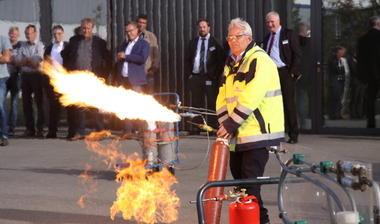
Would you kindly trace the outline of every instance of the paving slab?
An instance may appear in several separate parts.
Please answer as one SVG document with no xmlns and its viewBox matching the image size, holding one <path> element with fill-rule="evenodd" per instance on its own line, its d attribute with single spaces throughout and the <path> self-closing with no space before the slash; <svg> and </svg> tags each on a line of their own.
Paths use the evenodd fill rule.
<svg viewBox="0 0 380 224">
<path fill-rule="evenodd" d="M 116 191 L 120 184 L 114 181 L 115 173 L 112 169 L 107 171 L 107 165 L 98 160 L 97 154 L 88 150 L 84 141 L 68 141 L 64 138 L 66 134 L 64 130 L 60 130 L 58 139 L 43 139 L 11 137 L 9 146 L 0 147 L 0 224 L 22 224 L 31 223 L 36 224 L 93 223 L 137 223 L 132 220 L 124 220 L 120 214 L 116 215 L 115 221 L 110 219 L 110 208 L 116 199 Z M 181 201 L 178 221 L 174 222 L 180 224 L 191 224 L 198 223 L 196 205 L 188 202 L 194 200 L 199 189 L 207 179 L 209 149 L 215 140 L 215 137 L 208 138 L 203 132 L 201 136 L 189 136 L 181 135 L 180 142 L 181 162 L 176 165 L 176 176 L 178 183 L 173 187 Z M 378 183 L 380 179 L 380 137 L 360 136 L 301 135 L 298 144 L 310 148 L 341 155 L 373 164 L 373 177 Z M 86 187 L 80 183 L 81 178 L 77 177 L 86 170 L 86 164 L 92 165 L 92 169 L 99 172 L 94 179 L 97 183 L 97 191 L 89 195 L 86 199 L 84 209 L 77 202 L 81 195 L 86 194 Z M 262 189 L 262 194 L 270 215 L 271 223 L 282 223 L 278 217 L 277 196 L 277 185 L 265 185 Z M 141 151 L 140 141 L 135 140 L 119 141 L 120 150 L 126 155 Z M 275 156 L 271 154 L 264 176 L 278 177 L 281 170 L 280 166 Z M 228 223 L 228 206 L 229 202 L 224 203 L 221 223 Z M 111 144 L 113 139 L 100 141 L 103 145 Z M 229 171 L 226 179 L 232 179 Z M 19 129 L 17 134 L 22 134 Z"/>
</svg>

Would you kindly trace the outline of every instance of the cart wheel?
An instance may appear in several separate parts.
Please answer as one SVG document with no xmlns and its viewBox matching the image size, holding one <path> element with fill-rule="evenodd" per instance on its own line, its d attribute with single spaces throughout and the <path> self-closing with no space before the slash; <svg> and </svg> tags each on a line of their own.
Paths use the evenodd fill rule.
<svg viewBox="0 0 380 224">
<path fill-rule="evenodd" d="M 169 172 L 173 174 L 174 177 L 175 175 L 175 167 L 173 166 L 171 166 L 168 168 Z"/>
</svg>

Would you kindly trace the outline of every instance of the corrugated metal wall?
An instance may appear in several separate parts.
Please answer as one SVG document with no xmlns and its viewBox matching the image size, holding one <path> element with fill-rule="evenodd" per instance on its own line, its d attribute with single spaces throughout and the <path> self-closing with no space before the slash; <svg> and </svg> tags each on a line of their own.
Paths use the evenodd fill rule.
<svg viewBox="0 0 380 224">
<path fill-rule="evenodd" d="M 161 62 L 160 75 L 156 82 L 156 88 L 157 92 L 174 92 L 180 95 L 182 105 L 190 106 L 190 97 L 186 87 L 186 83 L 184 79 L 184 58 L 185 50 L 189 41 L 198 35 L 197 28 L 197 20 L 200 18 L 206 18 L 210 21 L 211 35 L 215 36 L 223 42 L 227 32 L 228 23 L 232 18 L 240 17 L 247 21 L 252 27 L 256 41 L 260 42 L 267 31 L 265 25 L 265 16 L 267 12 L 271 11 L 271 3 L 267 0 L 237 0 L 233 1 L 227 0 L 121 0 L 109 0 L 109 6 L 110 18 L 108 31 L 113 34 L 108 37 L 110 46 L 115 54 L 117 48 L 124 38 L 124 22 L 134 20 L 139 13 L 147 14 L 149 21 L 147 30 L 151 31 L 156 34 L 161 52 Z"/>
</svg>

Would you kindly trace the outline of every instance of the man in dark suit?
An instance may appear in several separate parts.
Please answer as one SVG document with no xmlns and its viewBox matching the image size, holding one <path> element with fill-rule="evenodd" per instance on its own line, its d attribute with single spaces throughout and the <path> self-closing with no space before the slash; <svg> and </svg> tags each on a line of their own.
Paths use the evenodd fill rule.
<svg viewBox="0 0 380 224">
<path fill-rule="evenodd" d="M 366 34 L 359 38 L 357 45 L 357 55 L 358 69 L 361 74 L 357 77 L 361 82 L 367 86 L 366 90 L 368 95 L 367 106 L 367 128 L 376 128 L 375 111 L 375 105 L 377 94 L 379 90 L 380 84 L 380 30 L 380 17 L 374 16 L 369 19 L 369 23 L 370 29 Z"/>
<path fill-rule="evenodd" d="M 119 49 L 119 53 L 117 55 L 118 69 L 117 84 L 124 87 L 126 89 L 130 89 L 137 92 L 141 93 L 143 90 L 143 85 L 147 85 L 147 81 L 145 69 L 145 64 L 149 56 L 149 52 L 150 48 L 149 43 L 139 36 L 139 31 L 136 22 L 127 22 L 125 25 L 125 30 L 127 38 L 121 45 Z M 130 119 L 124 119 L 122 128 L 123 134 L 118 140 L 130 139 L 132 135 L 132 125 Z"/>
<path fill-rule="evenodd" d="M 328 78 L 328 85 L 329 89 L 328 100 L 328 109 L 329 119 L 333 120 L 334 119 L 343 119 L 341 114 L 342 106 L 342 102 L 344 91 L 346 73 L 343 60 L 344 55 L 346 50 L 342 46 L 338 46 L 334 48 L 332 57 L 328 61 L 328 69 L 329 73 Z"/>
<path fill-rule="evenodd" d="M 277 66 L 280 78 L 281 88 L 283 97 L 285 120 L 285 128 L 289 136 L 288 143 L 294 144 L 298 142 L 298 126 L 296 110 L 294 99 L 294 81 L 298 81 L 300 74 L 298 69 L 301 59 L 301 50 L 299 44 L 299 36 L 292 30 L 284 28 L 280 25 L 280 18 L 278 12 L 269 12 L 266 16 L 267 29 L 271 32 L 264 38 L 263 47 L 267 52 Z"/>
<path fill-rule="evenodd" d="M 81 30 L 82 34 L 71 37 L 67 46 L 60 52 L 63 59 L 63 65 L 68 71 L 77 70 L 87 70 L 92 72 L 100 78 L 107 79 L 112 65 L 111 55 L 106 47 L 106 41 L 92 34 L 94 23 L 90 18 L 86 18 L 81 21 Z M 67 108 L 69 128 L 67 138 L 71 138 L 73 140 L 84 139 L 85 119 L 86 112 L 84 108 L 76 108 L 74 105 Z M 103 117 L 96 108 L 91 108 L 90 111 L 92 112 L 95 122 L 95 128 L 97 132 L 103 130 Z"/>
<path fill-rule="evenodd" d="M 56 138 L 57 136 L 58 125 L 60 110 L 61 106 L 59 100 L 59 94 L 54 91 L 54 87 L 51 85 L 49 77 L 46 74 L 44 77 L 43 84 L 48 101 L 49 105 L 49 125 L 48 127 L 49 131 L 45 138 Z M 57 25 L 53 27 L 52 32 L 54 39 L 54 43 L 46 48 L 44 54 L 44 61 L 50 61 L 53 65 L 57 64 L 62 65 L 62 57 L 60 53 L 69 42 L 63 42 L 64 32 L 63 26 Z"/>
<path fill-rule="evenodd" d="M 306 119 L 310 110 L 310 103 L 308 108 L 305 103 L 310 99 L 311 94 L 310 75 L 310 39 L 308 31 L 309 31 L 308 25 L 302 22 L 298 22 L 295 27 L 296 34 L 298 33 L 300 48 L 302 53 L 302 57 L 301 62 L 299 68 L 300 74 L 302 74 L 302 79 L 297 83 L 296 90 L 296 103 L 297 113 L 299 121 L 299 127 L 302 129 L 306 129 Z"/>
<path fill-rule="evenodd" d="M 218 81 L 223 69 L 223 53 L 222 48 L 218 40 L 210 35 L 209 21 L 206 19 L 198 19 L 198 28 L 199 36 L 191 40 L 188 45 L 185 60 L 185 76 L 188 81 L 188 86 L 191 93 L 192 102 L 191 105 L 197 108 L 204 108 L 205 106 L 204 96 L 206 95 L 207 99 L 207 108 L 214 111 L 216 107 L 216 99 L 218 92 Z M 216 116 L 209 116 L 208 123 L 211 127 L 216 128 L 218 127 Z M 188 133 L 192 135 L 201 133 L 199 129 L 194 128 Z M 199 117 L 194 117 L 194 123 L 203 123 L 202 119 Z"/>
</svg>

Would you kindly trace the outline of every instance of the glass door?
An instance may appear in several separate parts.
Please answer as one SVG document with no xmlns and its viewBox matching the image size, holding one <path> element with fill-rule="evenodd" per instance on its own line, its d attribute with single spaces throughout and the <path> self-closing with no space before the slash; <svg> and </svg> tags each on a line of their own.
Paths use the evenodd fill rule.
<svg viewBox="0 0 380 224">
<path fill-rule="evenodd" d="M 379 1 L 365 0 L 292 0 L 287 3 L 286 12 L 287 26 L 299 33 L 302 52 L 302 58 L 300 69 L 302 76 L 301 81 L 296 84 L 295 90 L 298 120 L 302 132 L 325 134 L 380 135 L 380 92 L 375 102 L 375 118 L 377 124 L 375 128 L 367 128 L 367 109 L 368 99 L 366 86 L 357 79 L 361 74 L 356 65 L 356 43 L 359 37 L 363 35 L 369 30 L 368 19 L 372 16 L 379 14 Z"/>
<path fill-rule="evenodd" d="M 364 35 L 369 30 L 368 19 L 372 16 L 378 14 L 378 2 L 367 0 L 356 1 L 350 0 L 343 1 L 327 0 L 323 0 L 322 11 L 322 19 L 323 33 L 322 40 L 323 44 L 322 48 L 323 66 L 323 127 L 356 128 L 366 128 L 367 124 L 367 109 L 368 99 L 366 85 L 359 81 L 360 72 L 357 67 L 356 54 L 356 43 L 360 36 Z M 380 106 L 380 99 L 377 97 L 375 117 L 379 126 Z"/>
<path fill-rule="evenodd" d="M 312 48 L 311 41 L 313 37 L 314 39 L 312 30 L 313 26 L 311 18 L 311 0 L 296 0 L 288 7 L 291 11 L 287 17 L 287 23 L 289 28 L 294 30 L 299 36 L 299 42 L 302 53 L 302 57 L 299 69 L 302 76 L 299 81 L 295 84 L 295 100 L 298 122 L 300 130 L 310 130 L 314 127 L 312 108 L 314 108 L 313 102 L 314 88 L 312 85 L 314 76 L 311 64 L 312 64 Z"/>
</svg>

